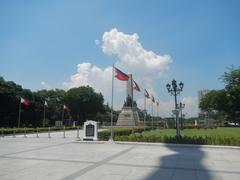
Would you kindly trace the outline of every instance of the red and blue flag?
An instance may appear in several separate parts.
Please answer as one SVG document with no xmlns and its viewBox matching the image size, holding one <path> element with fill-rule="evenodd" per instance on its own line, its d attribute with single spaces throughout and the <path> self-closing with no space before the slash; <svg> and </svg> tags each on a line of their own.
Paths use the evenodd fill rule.
<svg viewBox="0 0 240 180">
<path fill-rule="evenodd" d="M 115 76 L 118 80 L 124 81 L 128 81 L 129 77 L 128 75 L 124 73 L 120 70 L 118 68 L 114 67 L 115 73 L 116 73 Z"/>
</svg>

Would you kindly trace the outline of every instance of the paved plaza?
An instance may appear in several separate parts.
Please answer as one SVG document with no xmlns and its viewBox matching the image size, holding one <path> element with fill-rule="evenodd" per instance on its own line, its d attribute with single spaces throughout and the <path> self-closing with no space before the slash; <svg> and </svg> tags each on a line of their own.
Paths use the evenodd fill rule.
<svg viewBox="0 0 240 180">
<path fill-rule="evenodd" d="M 196 147 L 189 147 L 178 145 L 123 143 L 125 144 L 99 142 L 99 143 L 76 142 L 76 131 L 67 131 L 65 139 L 62 132 L 55 133 L 51 133 L 51 138 L 48 138 L 48 133 L 41 133 L 37 139 L 35 134 L 29 135 L 25 139 L 22 135 L 18 135 L 15 139 L 11 136 L 6 136 L 0 139 L 0 180 L 7 180 L 13 179 L 24 180 L 35 180 L 39 179 L 48 180 L 60 179 L 67 180 L 73 179 L 86 180 L 108 180 L 129 179 L 142 180 L 140 179 L 150 180 L 154 179 L 159 180 L 176 180 L 174 179 L 189 180 L 199 179 L 206 180 L 240 180 L 240 149 L 236 148 Z M 84 134 L 80 131 L 80 138 Z"/>
</svg>

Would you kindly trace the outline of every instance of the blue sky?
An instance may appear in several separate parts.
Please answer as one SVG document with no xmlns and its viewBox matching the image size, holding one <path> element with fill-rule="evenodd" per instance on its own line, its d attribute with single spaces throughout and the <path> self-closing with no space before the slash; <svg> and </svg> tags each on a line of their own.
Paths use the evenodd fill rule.
<svg viewBox="0 0 240 180">
<path fill-rule="evenodd" d="M 195 98 L 199 89 L 215 89 L 224 88 L 220 78 L 226 68 L 232 65 L 239 66 L 240 52 L 240 0 L 183 0 L 179 1 L 175 0 L 165 1 L 157 0 L 143 1 L 131 0 L 113 1 L 108 0 L 94 1 L 27 1 L 19 0 L 17 1 L 0 1 L 0 76 L 20 84 L 25 88 L 36 90 L 43 88 L 40 82 L 45 82 L 51 88 L 65 88 L 62 83 L 70 81 L 71 76 L 77 73 L 77 65 L 86 62 L 103 69 L 108 67 L 119 59 L 118 54 L 109 55 L 102 50 L 102 40 L 104 32 L 110 32 L 114 27 L 119 32 L 129 35 L 136 33 L 139 37 L 138 41 L 146 51 L 151 51 L 158 55 L 170 55 L 173 62 L 168 65 L 168 70 L 164 71 L 162 76 L 153 81 L 154 94 L 166 103 L 174 99 L 166 93 L 165 84 L 174 78 L 179 81 L 183 81 L 185 85 L 181 98 L 188 97 Z M 137 94 L 135 99 L 140 99 L 141 95 Z M 96 45 L 95 40 L 99 40 L 100 44 Z M 145 83 L 139 82 L 143 87 Z M 193 110 L 189 108 L 189 113 Z"/>
</svg>

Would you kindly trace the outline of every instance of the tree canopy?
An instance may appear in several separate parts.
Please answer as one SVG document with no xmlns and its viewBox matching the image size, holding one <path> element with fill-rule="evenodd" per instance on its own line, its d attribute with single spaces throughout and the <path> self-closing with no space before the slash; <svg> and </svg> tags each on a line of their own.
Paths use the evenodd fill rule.
<svg viewBox="0 0 240 180">
<path fill-rule="evenodd" d="M 200 103 L 199 106 L 202 110 L 209 112 L 214 112 L 222 113 L 224 114 L 226 119 L 232 122 L 240 122 L 240 68 L 236 69 L 232 67 L 227 72 L 226 71 L 222 77 L 222 79 L 225 84 L 225 88 L 221 90 L 213 90 L 208 93 L 202 98 Z"/>
<path fill-rule="evenodd" d="M 64 99 L 65 101 L 71 108 L 74 113 L 74 119 L 84 120 L 84 119 L 88 118 L 93 119 L 95 115 L 99 112 L 103 112 L 104 111 L 104 107 L 103 105 L 104 99 L 101 93 L 96 93 L 91 87 L 87 86 L 81 86 L 83 87 L 73 88 L 68 91 L 67 92 Z"/>
<path fill-rule="evenodd" d="M 48 125 L 54 125 L 56 120 L 62 120 L 63 105 L 68 106 L 71 110 L 70 114 L 73 120 L 77 121 L 80 123 L 84 122 L 87 119 L 95 119 L 98 113 L 98 116 L 107 111 L 110 111 L 109 107 L 103 104 L 104 103 L 104 99 L 101 93 L 96 93 L 92 87 L 86 86 L 75 88 L 70 89 L 67 91 L 61 89 L 49 90 L 42 90 L 34 92 L 28 89 L 24 89 L 19 85 L 11 81 L 5 81 L 3 77 L 0 77 L 0 126 L 11 127 L 16 127 L 17 125 L 19 109 L 20 97 L 30 100 L 30 104 L 28 107 L 22 106 L 21 111 L 21 126 L 34 126 L 34 127 L 42 125 L 43 117 L 44 101 L 46 100 L 48 103 L 48 108 L 45 108 L 45 114 L 46 120 Z M 69 114 L 65 113 L 65 118 L 69 118 Z"/>
</svg>

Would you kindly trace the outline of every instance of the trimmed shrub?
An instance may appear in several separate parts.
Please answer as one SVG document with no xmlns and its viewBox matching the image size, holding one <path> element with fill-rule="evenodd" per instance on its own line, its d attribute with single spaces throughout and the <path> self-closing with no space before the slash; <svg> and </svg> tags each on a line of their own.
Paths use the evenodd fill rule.
<svg viewBox="0 0 240 180">
<path fill-rule="evenodd" d="M 158 136 L 152 135 L 148 136 L 144 136 L 141 134 L 137 136 L 129 135 L 131 136 L 121 136 L 115 137 L 115 140 L 120 141 L 142 142 L 155 142 L 166 143 L 185 144 L 198 144 L 207 145 L 205 144 L 212 145 L 232 145 L 239 146 L 240 144 L 240 140 L 237 138 L 230 137 L 212 136 L 208 136 L 204 137 L 200 136 L 192 136 L 194 137 L 187 136 L 183 136 L 178 139 L 176 136 L 172 137 L 173 136 Z"/>
<path fill-rule="evenodd" d="M 6 135 L 13 134 L 15 130 L 15 134 L 21 134 L 25 132 L 26 129 L 26 133 L 32 133 L 36 132 L 36 128 L 0 128 L 0 134 L 4 133 L 2 134 Z M 51 129 L 51 131 L 59 131 L 63 130 L 63 127 L 50 127 Z M 38 128 L 38 132 L 46 132 L 48 131 L 48 127 L 43 127 L 45 128 L 40 127 L 42 128 Z M 72 126 L 70 127 L 65 127 L 66 130 L 70 130 L 77 129 L 77 127 L 72 127 Z"/>
<path fill-rule="evenodd" d="M 113 129 L 114 139 L 116 138 L 114 137 L 124 136 L 128 136 L 132 134 L 137 134 L 137 133 L 139 134 L 143 132 L 144 130 L 144 126 L 138 126 L 140 127 L 128 128 L 121 128 Z M 98 138 L 101 140 L 108 140 L 110 138 L 111 134 L 110 130 L 106 130 L 104 131 L 98 132 Z M 152 129 L 151 127 L 147 126 L 145 127 L 145 131 L 148 131 Z"/>
</svg>

